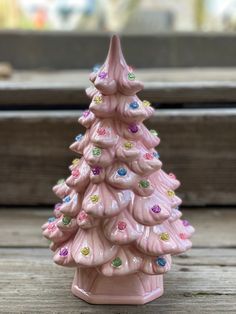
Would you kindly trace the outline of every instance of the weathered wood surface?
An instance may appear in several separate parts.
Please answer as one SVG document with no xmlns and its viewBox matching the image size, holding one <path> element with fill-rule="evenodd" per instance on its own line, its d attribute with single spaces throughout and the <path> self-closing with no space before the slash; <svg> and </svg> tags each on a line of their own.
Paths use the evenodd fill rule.
<svg viewBox="0 0 236 314">
<path fill-rule="evenodd" d="M 196 235 L 193 239 L 194 247 L 189 252 L 173 258 L 173 266 L 170 272 L 164 276 L 165 293 L 161 298 L 143 306 L 90 305 L 72 296 L 70 292 L 70 287 L 73 277 L 74 270 L 54 265 L 49 250 L 44 247 L 46 243 L 40 240 L 40 226 L 48 214 L 48 211 L 30 209 L 26 210 L 17 210 L 5 209 L 0 211 L 1 216 L 0 229 L 0 251 L 1 255 L 0 262 L 0 313 L 88 313 L 121 314 L 144 313 L 148 314 L 161 313 L 236 313 L 236 287 L 235 283 L 236 277 L 236 253 L 235 249 L 236 241 L 234 229 L 235 209 L 210 210 L 198 209 L 184 210 L 184 216 L 191 221 L 196 228 Z"/>
<path fill-rule="evenodd" d="M 139 93 L 140 98 L 159 103 L 168 103 L 173 105 L 183 103 L 221 103 L 236 102 L 236 68 L 198 68 L 166 69 L 156 68 L 154 69 L 138 69 L 135 71 L 137 78 L 144 82 L 145 89 Z M 20 106 L 27 105 L 53 105 L 57 107 L 60 105 L 73 105 L 81 106 L 89 103 L 89 99 L 85 93 L 85 89 L 90 85 L 88 78 L 89 74 L 89 70 L 65 71 L 16 71 L 10 79 L 0 81 L 0 105 L 16 105 Z"/>
<path fill-rule="evenodd" d="M 31 247 L 39 247 L 43 248 L 48 247 L 48 241 L 41 236 L 41 225 L 47 221 L 48 217 L 52 216 L 52 212 L 53 208 L 46 210 L 42 208 L 36 210 L 12 208 L 10 209 L 1 209 L 0 212 L 1 217 L 0 224 L 0 234 L 4 235 L 0 239 L 0 247 L 20 247 L 24 248 Z M 236 233 L 235 229 L 236 213 L 235 209 L 215 209 L 195 208 L 190 210 L 184 209 L 183 212 L 183 217 L 194 223 L 193 224 L 196 229 L 196 233 L 193 239 L 193 243 L 194 247 L 205 248 L 215 248 L 220 247 L 231 248 L 235 246 L 236 242 Z"/>
<path fill-rule="evenodd" d="M 155 114 L 146 124 L 150 128 L 158 130 L 162 142 L 158 149 L 166 172 L 175 172 L 182 183 L 179 194 L 183 199 L 185 205 L 204 205 L 209 204 L 234 205 L 236 201 L 235 187 L 236 183 L 235 169 L 236 165 L 236 143 L 235 139 L 236 129 L 236 109 L 226 109 L 202 110 L 157 110 Z M 76 155 L 69 151 L 69 145 L 73 142 L 75 135 L 85 130 L 77 123 L 77 117 L 81 115 L 81 111 L 7 111 L 2 111 L 0 117 L 0 191 L 0 204 L 21 205 L 34 204 L 51 204 L 58 201 L 51 191 L 52 186 L 59 178 L 69 176 L 68 166 Z"/>
<path fill-rule="evenodd" d="M 110 34 L 80 34 L 77 32 L 43 32 L 9 31 L 0 31 L 0 61 L 9 61 L 16 69 L 28 69 L 41 68 L 64 69 L 88 68 L 93 66 L 94 63 L 103 61 L 107 53 Z M 236 54 L 235 33 L 175 33 L 165 33 L 145 35 L 121 35 L 122 45 L 127 61 L 138 67 L 205 67 L 224 66 L 229 67 L 236 66 L 235 54 Z"/>
<path fill-rule="evenodd" d="M 2 249 L 0 263 L 0 298 L 1 296 L 0 309 L 1 313 L 94 313 L 103 314 L 110 313 L 118 314 L 144 313 L 148 314 L 163 313 L 235 313 L 236 309 L 236 293 L 235 282 L 236 278 L 235 263 L 236 254 L 234 249 L 224 249 L 214 252 L 225 256 L 220 260 L 220 265 L 215 261 L 215 257 L 208 254 L 207 249 L 194 249 L 183 258 L 179 257 L 174 258 L 175 263 L 170 272 L 164 277 L 165 293 L 161 298 L 143 306 L 101 305 L 90 305 L 74 297 L 70 291 L 74 270 L 62 268 L 53 264 L 48 250 L 44 249 Z M 196 263 L 196 258 L 200 261 Z"/>
</svg>

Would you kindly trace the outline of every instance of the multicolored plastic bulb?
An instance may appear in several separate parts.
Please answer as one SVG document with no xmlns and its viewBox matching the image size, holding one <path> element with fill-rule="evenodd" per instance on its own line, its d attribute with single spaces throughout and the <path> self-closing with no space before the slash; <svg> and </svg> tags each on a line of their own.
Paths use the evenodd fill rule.
<svg viewBox="0 0 236 314">
<path fill-rule="evenodd" d="M 190 224 L 188 220 L 182 220 L 182 222 L 185 227 L 190 226 Z"/>
<path fill-rule="evenodd" d="M 101 64 L 95 64 L 93 68 L 93 72 L 96 73 L 100 70 L 101 66 Z"/>
<path fill-rule="evenodd" d="M 131 109 L 135 109 L 139 108 L 139 106 L 138 102 L 135 101 L 131 103 L 130 102 L 129 107 Z"/>
<path fill-rule="evenodd" d="M 172 190 L 168 190 L 167 193 L 168 196 L 171 197 L 175 196 L 175 192 Z"/>
<path fill-rule="evenodd" d="M 159 205 L 155 205 L 150 209 L 155 213 L 160 213 L 161 211 L 161 207 Z"/>
<path fill-rule="evenodd" d="M 107 77 L 108 73 L 104 71 L 103 71 L 101 72 L 100 72 L 98 76 L 100 77 L 98 78 L 105 79 Z"/>
<path fill-rule="evenodd" d="M 130 149 L 134 146 L 133 145 L 131 142 L 125 142 L 124 145 L 125 149 L 129 150 Z"/>
<path fill-rule="evenodd" d="M 68 254 L 69 253 L 67 248 L 65 247 L 63 248 L 61 248 L 59 252 L 59 255 L 63 257 L 66 257 Z"/>
<path fill-rule="evenodd" d="M 127 170 L 124 168 L 119 168 L 117 171 L 118 175 L 121 176 L 125 176 L 127 174 Z"/>
<path fill-rule="evenodd" d="M 148 160 L 151 160 L 155 157 L 153 155 L 149 153 L 145 153 L 144 156 L 144 158 Z"/>
<path fill-rule="evenodd" d="M 85 220 L 89 219 L 88 218 L 88 214 L 86 212 L 82 211 L 79 215 L 78 218 L 80 221 Z"/>
<path fill-rule="evenodd" d="M 87 110 L 83 112 L 83 117 L 85 117 L 85 118 L 89 116 L 90 112 L 91 111 Z"/>
<path fill-rule="evenodd" d="M 76 136 L 75 139 L 77 141 L 81 141 L 83 138 L 83 134 L 80 134 Z"/>
<path fill-rule="evenodd" d="M 144 99 L 142 103 L 144 107 L 149 107 L 151 104 L 149 101 L 145 100 Z"/>
<path fill-rule="evenodd" d="M 159 158 L 160 156 L 158 152 L 153 152 L 153 155 L 155 158 Z"/>
<path fill-rule="evenodd" d="M 66 181 L 63 179 L 59 179 L 56 184 L 59 185 L 64 183 Z"/>
<path fill-rule="evenodd" d="M 83 254 L 81 255 L 88 256 L 90 253 L 90 248 L 88 247 L 84 247 L 79 251 Z"/>
<path fill-rule="evenodd" d="M 170 238 L 169 234 L 166 232 L 164 232 L 159 235 L 161 240 L 166 241 L 168 241 Z"/>
<path fill-rule="evenodd" d="M 103 136 L 106 134 L 106 129 L 101 127 L 102 128 L 98 128 L 97 133 L 98 135 Z"/>
<path fill-rule="evenodd" d="M 150 132 L 152 135 L 157 136 L 158 136 L 158 132 L 156 130 L 152 129 L 151 128 Z"/>
<path fill-rule="evenodd" d="M 49 223 L 49 226 L 48 224 L 47 229 L 51 232 L 55 231 L 57 227 L 56 227 L 55 223 L 51 222 L 53 223 Z"/>
<path fill-rule="evenodd" d="M 99 196 L 97 195 L 92 195 L 91 197 L 90 195 L 90 199 L 93 203 L 97 203 L 99 200 Z"/>
<path fill-rule="evenodd" d="M 100 148 L 96 147 L 92 149 L 92 153 L 94 157 L 97 157 L 101 155 L 102 150 Z"/>
<path fill-rule="evenodd" d="M 156 261 L 156 264 L 162 267 L 164 267 L 166 264 L 167 263 L 165 258 L 161 257 L 157 257 L 159 258 L 156 258 L 155 263 Z"/>
<path fill-rule="evenodd" d="M 63 202 L 67 203 L 71 201 L 71 197 L 70 196 L 66 196 L 63 200 Z"/>
<path fill-rule="evenodd" d="M 97 166 L 93 168 L 92 167 L 92 171 L 94 175 L 99 175 L 101 172 L 102 168 L 98 166 Z"/>
<path fill-rule="evenodd" d="M 62 204 L 60 203 L 58 203 L 54 205 L 54 210 L 60 210 Z"/>
<path fill-rule="evenodd" d="M 79 164 L 77 163 L 81 160 L 78 158 L 77 158 L 72 161 L 72 165 L 74 165 Z"/>
<path fill-rule="evenodd" d="M 183 233 L 180 233 L 179 236 L 182 240 L 186 240 L 187 239 L 187 235 Z"/>
<path fill-rule="evenodd" d="M 49 224 L 50 223 L 56 220 L 56 218 L 54 217 L 49 217 L 48 220 Z"/>
<path fill-rule="evenodd" d="M 135 74 L 133 73 L 128 73 L 128 79 L 132 81 L 136 80 L 135 79 Z"/>
<path fill-rule="evenodd" d="M 117 227 L 118 225 L 118 229 L 121 231 L 125 230 L 127 226 L 126 222 L 122 221 L 119 221 Z"/>
<path fill-rule="evenodd" d="M 171 173 L 167 174 L 170 175 L 168 176 L 174 179 L 176 179 L 176 178 L 175 174 Z"/>
<path fill-rule="evenodd" d="M 142 188 L 148 188 L 150 186 L 150 182 L 147 180 L 142 180 L 139 182 L 139 186 Z"/>
<path fill-rule="evenodd" d="M 122 264 L 122 259 L 121 261 L 120 257 L 117 257 L 112 261 L 111 265 L 115 268 L 119 268 Z"/>
<path fill-rule="evenodd" d="M 74 171 L 73 169 L 71 173 L 73 177 L 78 178 L 80 175 L 80 171 L 78 169 L 74 169 Z"/>
<path fill-rule="evenodd" d="M 129 125 L 129 131 L 132 133 L 137 133 L 139 129 L 137 125 L 136 124 L 133 124 Z"/>
<path fill-rule="evenodd" d="M 103 101 L 103 99 L 101 95 L 99 96 L 95 96 L 94 99 L 95 104 L 101 104 Z"/>
<path fill-rule="evenodd" d="M 69 225 L 71 221 L 71 217 L 67 216 L 63 216 L 62 221 L 63 224 L 65 225 Z"/>
</svg>

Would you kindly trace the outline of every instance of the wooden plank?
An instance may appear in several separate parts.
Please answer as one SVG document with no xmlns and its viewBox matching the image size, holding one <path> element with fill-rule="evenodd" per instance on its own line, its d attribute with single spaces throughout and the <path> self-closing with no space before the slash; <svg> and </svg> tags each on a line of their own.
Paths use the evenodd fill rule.
<svg viewBox="0 0 236 314">
<path fill-rule="evenodd" d="M 164 166 L 164 171 L 176 173 L 182 184 L 179 193 L 183 200 L 185 205 L 234 205 L 236 201 L 235 187 L 236 183 L 236 176 L 233 175 L 236 167 L 236 143 L 235 139 L 236 129 L 236 109 L 207 110 L 160 110 L 146 123 L 149 128 L 157 129 L 162 141 L 159 150 Z M 58 179 L 69 175 L 68 166 L 75 156 L 69 151 L 68 147 L 78 133 L 85 132 L 83 128 L 77 124 L 77 117 L 81 115 L 81 111 L 13 111 L 11 112 L 1 112 L 0 121 L 0 147 L 5 148 L 0 151 L 0 190 L 5 192 L 0 194 L 0 204 L 21 205 L 29 205 L 52 204 L 57 200 L 51 191 L 51 187 Z"/>
<path fill-rule="evenodd" d="M 28 208 L 27 210 L 10 208 L 10 209 L 0 210 L 1 219 L 0 222 L 0 247 L 48 247 L 49 245 L 47 240 L 42 237 L 40 226 L 52 215 L 52 210 L 48 210 Z M 206 247 L 211 248 L 224 247 L 224 248 L 236 246 L 235 230 L 236 210 L 234 209 L 223 209 L 219 210 L 215 209 L 203 209 L 199 208 L 190 210 L 184 209 L 183 212 L 183 217 L 191 222 L 197 230 L 193 238 L 193 247 Z"/>
<path fill-rule="evenodd" d="M 107 53 L 110 34 L 80 34 L 77 32 L 55 32 L 7 31 L 0 31 L 0 60 L 12 63 L 13 67 L 19 69 L 49 68 L 58 69 L 64 69 L 87 68 L 92 67 L 94 63 L 103 61 Z M 219 34 L 207 33 L 175 33 L 163 33 L 146 35 L 122 35 L 122 44 L 126 59 L 137 67 L 200 67 L 225 66 L 229 67 L 236 66 L 235 56 L 236 52 L 235 37 L 235 33 L 223 33 Z"/>
<path fill-rule="evenodd" d="M 100 305 L 90 305 L 72 296 L 70 290 L 70 286 L 72 281 L 74 270 L 57 266 L 52 263 L 49 251 L 45 249 L 1 249 L 0 270 L 0 295 L 1 299 L 0 308 L 0 313 L 46 313 L 115 313 L 129 314 L 136 313 L 195 313 L 235 313 L 236 309 L 236 291 L 235 284 L 236 276 L 235 267 L 231 266 L 235 264 L 236 253 L 234 249 L 217 249 L 205 249 L 192 249 L 184 259 L 180 257 L 175 257 L 172 269 L 164 278 L 165 288 L 165 294 L 160 298 L 144 306 Z M 220 254 L 221 260 L 219 265 L 215 263 L 215 256 Z M 196 258 L 199 260 L 196 264 Z"/>
<path fill-rule="evenodd" d="M 183 210 L 184 217 L 190 220 L 195 226 L 197 231 L 194 239 L 194 248 L 184 254 L 174 257 L 172 269 L 164 278 L 165 286 L 165 292 L 164 296 L 144 306 L 116 306 L 90 305 L 72 296 L 70 292 L 70 287 L 75 270 L 57 266 L 52 263 L 50 250 L 44 248 L 46 242 L 42 241 L 41 234 L 39 227 L 49 214 L 49 211 L 40 209 L 36 210 L 9 209 L 1 210 L 0 231 L 0 251 L 1 255 L 0 264 L 0 313 L 9 313 L 59 313 L 109 313 L 158 313 L 232 313 L 236 312 L 236 290 L 235 286 L 236 274 L 235 270 L 236 253 L 235 249 L 234 224 L 236 212 L 234 209 L 208 209 Z"/>
<path fill-rule="evenodd" d="M 190 68 L 178 69 L 165 69 L 158 68 L 154 69 L 138 69 L 136 72 L 137 78 L 143 81 L 145 85 L 145 89 L 139 93 L 140 98 L 148 99 L 153 102 L 173 105 L 183 103 L 227 103 L 236 101 L 236 72 L 235 68 L 228 69 L 226 68 L 215 68 L 211 69 L 207 68 L 194 69 Z M 89 70 L 70 71 L 16 71 L 10 79 L 6 80 L 0 81 L 0 105 L 37 105 L 41 106 L 48 105 L 53 105 L 57 107 L 60 105 L 81 105 L 89 104 L 89 98 L 85 95 L 85 90 L 90 84 L 88 78 L 89 74 Z"/>
</svg>

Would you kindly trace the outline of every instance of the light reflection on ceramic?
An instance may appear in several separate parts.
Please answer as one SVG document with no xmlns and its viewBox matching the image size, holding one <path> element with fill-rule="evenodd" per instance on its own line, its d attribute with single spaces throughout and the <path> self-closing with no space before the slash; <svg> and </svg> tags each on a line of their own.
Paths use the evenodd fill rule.
<svg viewBox="0 0 236 314">
<path fill-rule="evenodd" d="M 180 184 L 173 173 L 168 174 L 163 171 L 159 154 L 155 148 L 160 142 L 157 131 L 148 129 L 142 122 L 155 112 L 149 102 L 140 100 L 136 94 L 143 86 L 131 68 L 126 63 L 122 53 L 118 36 L 113 36 L 106 61 L 97 72 L 91 72 L 90 79 L 93 85 L 85 91 L 91 99 L 90 107 L 78 120 L 86 129 L 84 135 L 79 135 L 70 147 L 75 153 L 82 155 L 81 159 L 75 159 L 70 166 L 71 175 L 65 180 L 58 183 L 53 189 L 54 193 L 63 200 L 54 209 L 55 220 L 47 221 L 42 227 L 44 236 L 51 241 L 50 247 L 54 252 L 54 261 L 59 265 L 77 268 L 72 290 L 74 294 L 91 303 L 112 303 L 143 304 L 163 294 L 162 274 L 171 269 L 171 255 L 183 252 L 191 247 L 190 238 L 195 229 L 185 220 L 180 220 L 181 214 L 179 207 L 181 200 L 174 192 Z"/>
</svg>

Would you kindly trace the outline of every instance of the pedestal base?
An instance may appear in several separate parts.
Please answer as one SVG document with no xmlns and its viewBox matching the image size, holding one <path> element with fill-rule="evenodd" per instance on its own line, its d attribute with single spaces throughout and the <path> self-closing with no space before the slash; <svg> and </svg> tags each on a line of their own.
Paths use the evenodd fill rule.
<svg viewBox="0 0 236 314">
<path fill-rule="evenodd" d="M 163 294 L 163 275 L 148 275 L 141 273 L 137 273 L 124 276 L 117 276 L 107 277 L 98 273 L 96 269 L 86 268 L 77 268 L 72 286 L 72 293 L 76 296 L 84 300 L 89 303 L 96 304 L 144 304 L 153 300 L 159 297 Z"/>
</svg>

